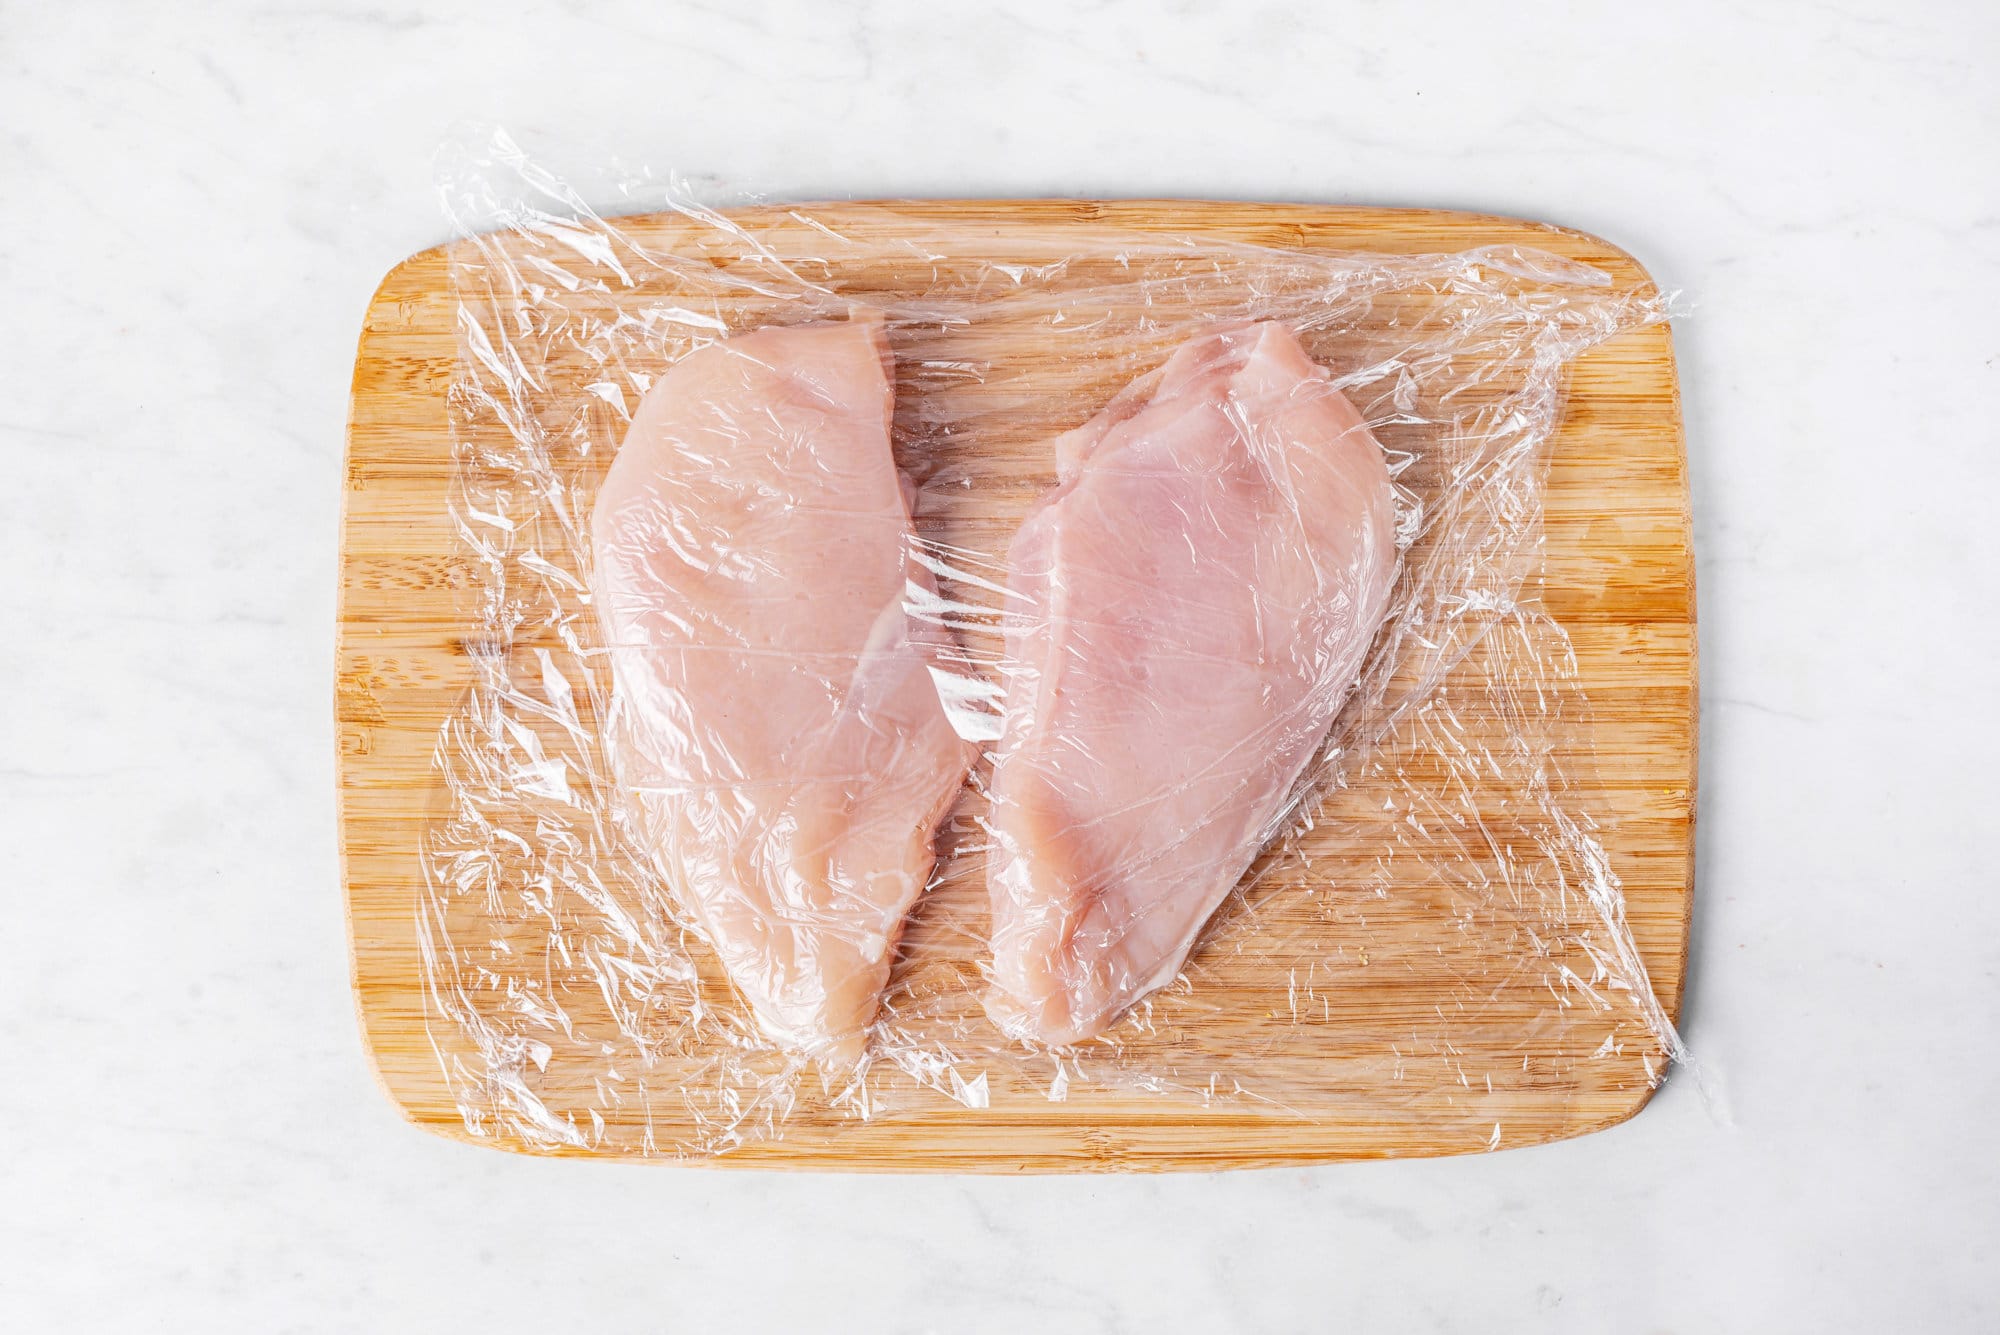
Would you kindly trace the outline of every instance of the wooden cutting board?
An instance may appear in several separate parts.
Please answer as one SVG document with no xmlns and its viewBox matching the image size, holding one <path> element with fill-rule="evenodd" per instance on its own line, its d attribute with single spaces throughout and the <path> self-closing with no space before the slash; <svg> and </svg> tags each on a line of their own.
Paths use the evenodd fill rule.
<svg viewBox="0 0 2000 1335">
<path fill-rule="evenodd" d="M 445 402 L 456 350 L 446 248 L 416 254 L 387 275 L 367 311 L 354 374 L 345 481 L 337 688 L 341 829 L 354 987 L 367 1048 L 383 1088 L 412 1122 L 446 1136 L 513 1149 L 517 1144 L 467 1135 L 429 1034 L 416 930 L 420 839 L 440 800 L 432 758 L 439 726 L 470 683 L 458 597 L 469 576 L 446 506 L 453 465 Z M 1603 345 L 1575 365 L 1566 415 L 1553 447 L 1546 517 L 1546 605 L 1570 633 L 1592 719 L 1578 749 L 1576 808 L 1597 813 L 1608 855 L 1623 884 L 1630 927 L 1663 1007 L 1679 1015 L 1690 913 L 1695 780 L 1696 649 L 1685 455 L 1669 330 L 1657 324 Z M 1077 1171 L 1218 1168 L 1452 1153 L 1549 1141 L 1609 1127 L 1635 1114 L 1652 1094 L 1643 1054 L 1636 1050 L 1581 1063 L 1484 1107 L 1473 1097 L 1444 1112 L 1385 1082 L 1378 1099 L 1348 1096 L 1337 1110 L 1274 1111 L 1237 1103 L 1209 1106 L 1091 1089 L 1059 1102 L 1020 1098 L 977 1111 L 943 1103 L 858 1124 L 809 1123 L 712 1161 L 724 1165 L 911 1171 Z M 1507 244 L 1534 247 L 1610 271 L 1622 286 L 1651 282 L 1631 258 L 1595 237 L 1532 223 L 1467 213 L 1196 202 L 972 201 L 895 205 L 957 234 L 1053 239 L 1081 224 L 1299 248 L 1419 254 Z M 866 237 L 871 211 L 832 204 L 812 213 L 848 238 Z M 1255 1023 L 1221 1007 L 1213 1024 Z"/>
</svg>

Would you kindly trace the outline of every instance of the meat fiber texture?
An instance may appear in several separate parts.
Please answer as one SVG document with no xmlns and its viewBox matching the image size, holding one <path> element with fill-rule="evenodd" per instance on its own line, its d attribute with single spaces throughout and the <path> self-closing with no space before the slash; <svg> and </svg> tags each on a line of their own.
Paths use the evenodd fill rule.
<svg viewBox="0 0 2000 1335">
<path fill-rule="evenodd" d="M 1092 1037 L 1178 972 L 1203 925 L 1257 858 L 1352 686 L 1386 609 L 1397 568 L 1394 503 L 1384 453 L 1356 411 L 1282 324 L 1262 322 L 1208 332 L 1185 343 L 1159 371 L 1054 443 L 1060 481 L 1025 520 L 1011 546 L 1009 588 L 1018 605 L 1007 634 L 1005 729 L 992 776 L 993 1015 L 1010 1033 L 1058 1045 Z"/>
<path fill-rule="evenodd" d="M 766 1031 L 781 1044 L 849 1061 L 859 1056 L 888 976 L 895 940 L 932 867 L 934 830 L 960 788 L 972 754 L 951 727 L 931 677 L 929 631 L 905 614 L 906 585 L 931 581 L 913 559 L 908 485 L 890 454 L 892 378 L 880 317 L 861 314 L 846 322 L 753 331 L 692 353 L 661 376 L 642 400 L 599 495 L 593 519 L 594 589 L 616 679 L 612 754 L 648 848 Z"/>
</svg>

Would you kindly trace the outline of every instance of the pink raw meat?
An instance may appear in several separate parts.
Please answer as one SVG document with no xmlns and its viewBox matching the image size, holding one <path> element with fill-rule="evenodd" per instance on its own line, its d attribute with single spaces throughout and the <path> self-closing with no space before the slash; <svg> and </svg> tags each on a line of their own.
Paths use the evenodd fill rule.
<svg viewBox="0 0 2000 1335">
<path fill-rule="evenodd" d="M 933 833 L 963 781 L 970 753 L 951 726 L 931 676 L 932 634 L 905 615 L 907 585 L 935 588 L 913 554 L 908 484 L 891 457 L 891 364 L 880 318 L 861 314 L 843 323 L 760 329 L 692 353 L 646 392 L 601 490 L 593 517 L 594 593 L 611 652 L 616 701 L 609 733 L 619 778 L 632 795 L 635 820 L 675 891 L 772 1038 L 845 1061 L 860 1055 L 888 976 L 893 946 L 933 863 Z"/>
<path fill-rule="evenodd" d="M 1383 452 L 1356 411 L 1282 324 L 1223 326 L 1183 344 L 1157 374 L 1132 385 L 1095 418 L 1054 442 L 1060 484 L 1039 502 L 1012 542 L 1005 726 L 992 780 L 993 1017 L 1013 1035 L 1058 1044 L 1089 1039 L 1178 972 L 1201 928 L 1271 837 L 1300 776 L 1348 695 L 1387 606 L 1398 563 L 1392 490 Z"/>
</svg>

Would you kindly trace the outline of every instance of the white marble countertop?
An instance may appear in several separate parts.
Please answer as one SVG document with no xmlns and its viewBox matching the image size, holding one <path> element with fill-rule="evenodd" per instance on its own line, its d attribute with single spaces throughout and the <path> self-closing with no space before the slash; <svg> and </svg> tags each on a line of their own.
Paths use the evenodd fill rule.
<svg viewBox="0 0 2000 1335">
<path fill-rule="evenodd" d="M 10 5 L 0 46 L 0 270 L 6 293 L 0 542 L 17 641 L 0 650 L 0 896 L 11 954 L 0 970 L 0 1306 L 24 1329 L 884 1330 L 1990 1330 L 1999 1325 L 2000 885 L 1989 854 L 2000 710 L 1995 704 L 2000 262 L 1998 11 L 1983 3 L 1893 4 L 1544 7 L 1530 20 L 1476 5 L 1005 5 L 954 17 L 955 5 L 263 1 L 194 6 Z M 443 234 L 428 159 L 448 125 L 481 117 L 641 161 L 806 193 L 1187 195 L 1457 206 L 1551 219 L 1621 243 L 1694 304 L 1679 330 L 1699 553 L 1703 715 L 1698 914 L 1686 1035 L 1725 1093 L 1715 1104 L 1678 1079 L 1634 1123 L 1585 1140 L 1482 1158 L 1213 1176 L 997 1180 L 766 1175 L 536 1161 L 461 1148 L 406 1127 L 367 1076 L 348 998 L 334 830 L 331 629 L 346 387 L 361 312 L 381 272 Z"/>
</svg>

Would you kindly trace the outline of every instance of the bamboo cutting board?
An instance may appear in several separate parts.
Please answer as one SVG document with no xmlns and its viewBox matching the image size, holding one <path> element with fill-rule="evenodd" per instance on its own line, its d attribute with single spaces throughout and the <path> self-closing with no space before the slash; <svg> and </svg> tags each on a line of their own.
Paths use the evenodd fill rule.
<svg viewBox="0 0 2000 1335">
<path fill-rule="evenodd" d="M 456 350 L 446 249 L 415 255 L 388 274 L 368 309 L 355 366 L 345 481 L 337 698 L 342 843 L 355 991 L 368 1052 L 384 1089 L 408 1118 L 433 1132 L 469 1140 L 429 1033 L 417 934 L 420 839 L 440 800 L 432 758 L 439 726 L 470 683 L 459 595 L 471 576 L 446 509 L 453 465 L 445 402 Z M 1574 806 L 1597 814 L 1608 857 L 1623 882 L 1630 928 L 1663 1007 L 1677 1017 L 1682 992 L 1691 895 L 1696 699 L 1694 612 L 1685 458 L 1670 334 L 1657 324 L 1605 344 L 1575 365 L 1547 488 L 1545 605 L 1570 633 L 1590 714 Z M 1641 1052 L 1598 1058 L 1450 1115 L 1430 1113 L 1401 1086 L 1312 1117 L 1236 1103 L 1207 1106 L 1089 1089 L 1062 1101 L 1001 1098 L 984 1111 L 940 1104 L 847 1125 L 805 1124 L 712 1161 L 726 1165 L 893 1170 L 1048 1171 L 1217 1168 L 1451 1153 L 1548 1141 L 1609 1127 L 1635 1114 L 1652 1094 Z M 1650 282 L 1631 258 L 1592 236 L 1520 221 L 1448 212 L 1183 202 L 976 201 L 895 205 L 956 235 L 1054 239 L 1079 223 L 1299 248 L 1422 254 L 1505 244 L 1538 248 L 1610 271 L 1622 286 Z M 869 210 L 816 205 L 814 218 L 865 244 Z M 1210 1024 L 1255 1025 L 1221 1006 Z M 1490 1120 L 1499 1127 L 1491 1141 L 1470 1133 Z"/>
</svg>

